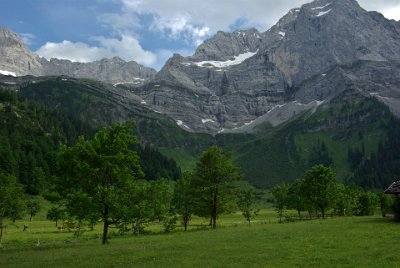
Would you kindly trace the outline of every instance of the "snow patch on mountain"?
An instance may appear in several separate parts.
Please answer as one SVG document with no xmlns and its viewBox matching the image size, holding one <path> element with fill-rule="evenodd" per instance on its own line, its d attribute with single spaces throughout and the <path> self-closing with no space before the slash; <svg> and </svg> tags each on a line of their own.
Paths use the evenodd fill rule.
<svg viewBox="0 0 400 268">
<path fill-rule="evenodd" d="M 315 16 L 320 17 L 329 13 L 329 11 L 330 13 L 332 9 L 330 9 L 326 11 L 322 11 L 320 12 Z"/>
<path fill-rule="evenodd" d="M 330 3 L 329 3 L 324 6 L 318 6 L 310 9 L 313 10 L 319 10 L 324 9 L 332 4 Z"/>
<path fill-rule="evenodd" d="M 16 74 L 13 72 L 8 71 L 0 70 L 0 74 L 10 76 L 16 77 Z"/>
<path fill-rule="evenodd" d="M 226 61 L 209 61 L 193 62 L 196 66 L 208 68 L 215 68 L 213 67 L 219 68 L 223 68 L 241 64 L 241 63 L 257 54 L 258 50 L 254 52 L 248 52 L 234 56 L 234 59 Z"/>
<path fill-rule="evenodd" d="M 211 119 L 201 119 L 202 123 L 204 124 L 210 122 L 211 123 L 215 123 L 215 121 Z"/>
</svg>

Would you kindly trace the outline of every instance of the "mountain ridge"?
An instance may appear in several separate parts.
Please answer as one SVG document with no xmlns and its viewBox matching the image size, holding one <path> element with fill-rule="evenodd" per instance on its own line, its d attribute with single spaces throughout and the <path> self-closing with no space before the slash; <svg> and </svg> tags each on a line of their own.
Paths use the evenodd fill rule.
<svg viewBox="0 0 400 268">
<path fill-rule="evenodd" d="M 54 59 L 50 61 L 39 59 L 45 75 L 65 75 L 75 77 L 87 77 L 115 84 L 125 83 L 125 88 L 141 99 L 141 103 L 169 116 L 186 131 L 216 134 L 226 132 L 252 132 L 258 124 L 267 123 L 275 126 L 287 121 L 303 111 L 317 108 L 322 102 L 327 103 L 334 97 L 349 88 L 357 88 L 360 94 L 375 97 L 387 104 L 396 115 L 400 116 L 400 90 L 399 86 L 400 76 L 398 65 L 400 60 L 400 23 L 392 20 L 387 20 L 379 13 L 366 11 L 354 0 L 317 0 L 291 10 L 266 32 L 260 32 L 256 29 L 238 30 L 229 33 L 220 31 L 200 45 L 192 56 L 184 57 L 176 53 L 168 60 L 159 72 L 149 71 L 134 63 L 129 64 L 117 58 L 97 61 L 93 63 L 84 64 Z M 381 70 L 390 72 L 390 77 L 384 74 Z M 111 69 L 119 69 L 117 73 Z"/>
<path fill-rule="evenodd" d="M 87 78 L 115 84 L 120 83 L 129 83 L 136 86 L 141 85 L 146 81 L 152 79 L 156 72 L 154 69 L 143 66 L 133 61 L 126 61 L 118 57 L 108 59 L 104 58 L 100 60 L 87 63 L 77 62 L 73 62 L 69 60 L 59 59 L 52 59 L 48 60 L 44 58 L 40 58 L 37 54 L 29 50 L 23 42 L 20 36 L 9 29 L 5 28 L 0 28 L 0 70 L 5 74 L 16 76 L 32 75 L 37 76 L 67 76 L 75 78 Z"/>
<path fill-rule="evenodd" d="M 260 33 L 253 29 L 229 33 L 219 32 L 199 46 L 193 56 L 185 57 L 174 55 L 157 74 L 151 85 L 135 92 L 157 109 L 176 119 L 187 130 L 214 133 L 237 131 L 237 129 L 249 129 L 247 125 L 263 122 L 262 117 L 269 123 L 285 122 L 294 116 L 270 119 L 269 113 L 273 111 L 277 114 L 289 111 L 294 115 L 303 110 L 315 108 L 318 103 L 326 101 L 364 79 L 364 88 L 359 87 L 361 94 L 368 95 L 372 93 L 393 99 L 385 102 L 399 116 L 397 107 L 400 103 L 397 96 L 400 89 L 396 85 L 400 76 L 397 66 L 400 56 L 400 35 L 398 31 L 398 22 L 388 20 L 376 12 L 368 12 L 361 8 L 355 0 L 318 0 L 291 10 L 266 32 Z M 383 62 L 387 69 L 393 69 L 391 81 L 384 81 L 376 76 L 367 77 L 365 73 L 372 73 L 379 69 Z M 359 77 L 347 67 L 359 64 L 363 66 L 363 77 Z M 371 85 L 380 84 L 379 92 L 372 92 Z"/>
</svg>

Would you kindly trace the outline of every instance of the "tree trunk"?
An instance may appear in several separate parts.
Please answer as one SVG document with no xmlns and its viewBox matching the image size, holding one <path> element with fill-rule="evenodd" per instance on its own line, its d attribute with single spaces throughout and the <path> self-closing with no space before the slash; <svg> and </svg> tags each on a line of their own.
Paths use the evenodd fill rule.
<svg viewBox="0 0 400 268">
<path fill-rule="evenodd" d="M 30 223 L 32 221 L 33 215 L 31 212 L 30 217 Z"/>
<path fill-rule="evenodd" d="M 187 231 L 187 221 L 185 219 L 184 224 L 184 231 Z"/>
<path fill-rule="evenodd" d="M 322 216 L 323 219 L 325 219 L 325 213 L 324 208 L 321 208 Z"/>
<path fill-rule="evenodd" d="M 212 217 L 212 228 L 215 229 L 216 227 L 217 210 L 217 201 L 218 189 L 215 189 L 215 191 L 213 199 Z"/>
<path fill-rule="evenodd" d="M 3 227 L 4 217 L 2 216 L 0 216 L 0 248 L 2 248 L 2 243 L 3 231 Z"/>
<path fill-rule="evenodd" d="M 108 241 L 108 230 L 109 226 L 108 211 L 108 206 L 105 206 L 103 216 L 103 223 L 104 221 L 103 229 L 103 233 L 102 244 L 106 244 Z"/>
</svg>

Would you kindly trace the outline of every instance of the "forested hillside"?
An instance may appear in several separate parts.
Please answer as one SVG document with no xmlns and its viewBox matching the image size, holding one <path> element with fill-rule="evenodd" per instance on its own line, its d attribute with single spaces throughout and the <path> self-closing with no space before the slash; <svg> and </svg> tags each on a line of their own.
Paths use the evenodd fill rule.
<svg viewBox="0 0 400 268">
<path fill-rule="evenodd" d="M 63 144 L 70 145 L 74 144 L 79 136 L 90 137 L 99 129 L 100 125 L 90 124 L 87 120 L 83 120 L 78 116 L 66 113 L 64 109 L 30 100 L 21 101 L 18 93 L 0 88 L 0 171 L 15 175 L 20 183 L 24 185 L 26 193 L 35 195 L 46 192 L 49 188 L 53 177 L 56 173 L 56 158 L 59 146 Z M 138 145 L 136 149 L 141 157 L 141 163 L 145 174 L 145 178 L 149 180 L 163 178 L 176 180 L 182 175 L 174 160 L 165 157 L 154 147 Z"/>
<path fill-rule="evenodd" d="M 128 101 L 123 97 L 131 93 L 127 87 L 114 88 L 94 81 L 57 78 L 45 78 L 35 83 L 24 83 L 19 89 L 18 93 L 3 93 L 2 115 L 7 117 L 8 126 L 1 131 L 9 138 L 2 140 L 6 151 L 15 144 L 8 140 L 19 136 L 10 134 L 10 129 L 31 135 L 40 135 L 48 146 L 55 149 L 61 143 L 71 144 L 79 135 L 89 136 L 102 127 L 114 123 L 133 119 L 136 124 L 136 134 L 144 147 L 138 150 L 141 155 L 141 163 L 148 180 L 163 177 L 177 178 L 180 172 L 171 161 L 163 158 L 155 147 L 160 148 L 162 154 L 174 159 L 185 170 L 193 168 L 195 160 L 202 151 L 213 145 L 218 145 L 231 152 L 234 160 L 240 168 L 244 178 L 257 187 L 271 187 L 280 182 L 292 182 L 303 175 L 305 170 L 316 164 L 331 166 L 338 175 L 338 180 L 345 183 L 355 183 L 366 188 L 384 188 L 400 175 L 396 163 L 399 150 L 396 138 L 399 126 L 399 122 L 385 105 L 374 98 L 361 95 L 351 88 L 335 98 L 310 111 L 299 113 L 293 120 L 274 128 L 267 124 L 260 124 L 256 131 L 251 133 L 209 135 L 184 131 L 172 119 L 153 111 L 139 102 Z M 38 156 L 32 155 L 41 150 L 31 150 L 22 145 L 16 147 L 26 151 L 26 156 L 19 161 L 28 162 L 29 157 L 40 164 L 42 155 L 52 154 L 51 150 L 42 149 Z M 40 166 L 48 177 L 53 169 Z M 10 159 L 19 159 L 17 149 Z M 38 192 L 32 186 L 31 193 Z M 13 123 L 21 126 L 12 128 Z M 29 138 L 30 142 L 36 139 Z"/>
</svg>

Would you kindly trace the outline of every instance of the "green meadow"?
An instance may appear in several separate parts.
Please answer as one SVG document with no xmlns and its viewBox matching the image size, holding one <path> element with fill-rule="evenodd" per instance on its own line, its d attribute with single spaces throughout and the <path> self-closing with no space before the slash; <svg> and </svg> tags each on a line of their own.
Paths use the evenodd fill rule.
<svg viewBox="0 0 400 268">
<path fill-rule="evenodd" d="M 399 233 L 400 225 L 389 219 L 378 216 L 354 217 L 337 217 L 279 223 L 273 208 L 264 208 L 249 226 L 239 213 L 224 215 L 219 220 L 217 230 L 209 229 L 206 219 L 194 218 L 186 233 L 180 226 L 170 233 L 162 233 L 160 225 L 154 224 L 147 227 L 147 233 L 140 235 L 119 235 L 116 229 L 112 229 L 109 244 L 101 245 L 101 226 L 97 225 L 93 231 L 85 230 L 80 238 L 76 238 L 73 230 L 61 230 L 56 228 L 54 223 L 41 219 L 28 222 L 29 228 L 27 232 L 22 232 L 24 221 L 18 221 L 14 224 L 7 222 L 7 228 L 3 243 L 4 247 L 0 252 L 0 267 L 336 267 L 398 267 Z"/>
</svg>

